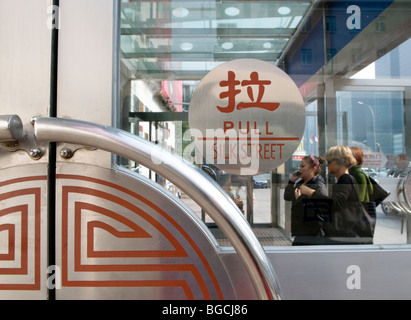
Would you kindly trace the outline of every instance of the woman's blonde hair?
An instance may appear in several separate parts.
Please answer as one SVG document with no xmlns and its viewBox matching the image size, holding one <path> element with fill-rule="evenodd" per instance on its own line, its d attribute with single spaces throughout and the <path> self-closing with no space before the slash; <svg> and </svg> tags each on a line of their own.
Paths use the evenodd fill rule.
<svg viewBox="0 0 411 320">
<path fill-rule="evenodd" d="M 348 168 L 349 168 L 357 163 L 357 162 L 353 154 L 351 149 L 347 146 L 334 146 L 327 150 L 324 156 L 328 163 L 334 160 L 341 165 L 343 165 Z"/>
</svg>

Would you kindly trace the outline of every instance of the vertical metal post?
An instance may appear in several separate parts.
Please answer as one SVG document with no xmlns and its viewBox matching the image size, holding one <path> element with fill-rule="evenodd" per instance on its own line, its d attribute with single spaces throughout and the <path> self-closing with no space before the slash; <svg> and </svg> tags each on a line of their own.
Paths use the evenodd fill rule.
<svg viewBox="0 0 411 320">
<path fill-rule="evenodd" d="M 319 141 L 318 142 L 318 151 L 320 156 L 324 155 L 327 149 L 326 120 L 325 92 L 325 84 L 323 83 L 318 85 L 317 90 L 317 115 L 318 137 Z M 326 174 L 327 170 L 326 169 L 326 165 L 324 162 L 322 165 L 322 175 L 326 182 L 327 181 Z"/>
<path fill-rule="evenodd" d="M 327 79 L 325 83 L 325 109 L 326 131 L 325 129 L 327 139 L 326 144 L 327 142 L 327 148 L 334 146 L 338 144 L 337 137 L 337 117 L 336 94 L 333 79 Z"/>
<path fill-rule="evenodd" d="M 411 87 L 406 87 L 404 91 L 404 121 L 405 125 L 404 130 L 404 140 L 405 152 L 408 157 L 411 158 Z"/>
<path fill-rule="evenodd" d="M 271 171 L 271 178 L 270 176 L 271 184 L 271 195 L 270 193 L 271 203 L 270 209 L 271 215 L 271 226 L 275 228 L 277 228 L 279 223 L 280 205 L 280 190 L 279 190 L 281 182 L 281 176 L 282 175 L 278 174 L 277 169 Z"/>
<path fill-rule="evenodd" d="M 404 131 L 404 141 L 405 153 L 410 159 L 411 157 L 411 87 L 405 87 L 404 94 L 404 124 L 405 122 Z M 405 217 L 406 221 L 407 243 L 411 243 L 411 218 L 410 220 L 408 215 L 407 213 Z"/>
<path fill-rule="evenodd" d="M 249 177 L 246 181 L 247 202 L 247 206 L 246 211 L 247 220 L 252 226 L 254 223 L 254 214 L 253 207 L 254 209 L 253 188 L 253 181 L 252 183 L 253 178 L 251 177 Z"/>
<path fill-rule="evenodd" d="M 55 244 L 56 238 L 56 216 L 55 209 L 56 205 L 55 201 L 56 195 L 56 174 L 57 148 L 55 142 L 49 142 L 48 163 L 48 181 L 47 179 L 48 186 L 47 190 L 48 212 L 48 265 L 52 266 L 56 264 L 56 259 L 55 252 L 56 248 Z M 57 25 L 51 31 L 51 51 L 50 74 L 50 104 L 49 117 L 57 117 L 57 101 L 58 79 L 58 50 L 59 28 L 59 21 L 55 21 Z M 56 292 L 54 288 L 48 290 L 49 300 L 56 300 Z M 57 8 L 59 11 L 60 1 L 58 0 L 53 0 L 53 8 Z M 56 16 L 59 17 L 60 12 L 57 12 Z"/>
<path fill-rule="evenodd" d="M 327 141 L 326 140 L 326 128 L 325 124 L 326 124 L 325 95 L 325 85 L 323 84 L 319 84 L 317 88 L 317 114 L 318 136 L 318 140 L 319 138 L 318 146 L 318 150 L 320 155 L 324 154 L 326 150 Z"/>
</svg>

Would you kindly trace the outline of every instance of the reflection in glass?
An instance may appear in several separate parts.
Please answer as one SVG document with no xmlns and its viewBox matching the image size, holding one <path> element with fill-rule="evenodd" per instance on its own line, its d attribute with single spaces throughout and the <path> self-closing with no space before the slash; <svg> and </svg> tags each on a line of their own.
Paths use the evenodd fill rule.
<svg viewBox="0 0 411 320">
<path fill-rule="evenodd" d="M 188 126 L 187 117 L 192 94 L 199 82 L 209 71 L 225 62 L 240 58 L 252 58 L 267 61 L 285 70 L 298 85 L 306 104 L 306 125 L 303 139 L 291 159 L 275 171 L 252 177 L 232 177 L 243 204 L 244 215 L 253 226 L 264 245 L 291 245 L 289 204 L 283 200 L 284 187 L 291 172 L 298 168 L 303 157 L 308 154 L 320 155 L 335 144 L 360 146 L 369 158 L 368 165 L 362 167 L 367 174 L 380 178 L 404 178 L 408 173 L 411 145 L 409 123 L 411 116 L 410 108 L 411 68 L 409 53 L 411 49 L 410 12 L 389 5 L 392 1 L 378 5 L 371 3 L 361 6 L 361 29 L 347 29 L 347 9 L 342 1 L 331 1 L 328 6 L 315 6 L 312 1 L 175 1 L 121 1 L 120 20 L 120 117 L 120 127 L 164 147 L 188 159 L 208 173 L 214 171 L 214 180 L 219 181 L 228 173 L 199 164 L 201 159 L 196 159 Z M 375 243 L 404 243 L 408 240 L 403 207 L 392 202 L 379 206 Z M 122 160 L 122 164 L 160 183 L 191 206 L 206 223 L 213 223 L 202 210 L 169 182 L 137 164 Z M 333 180 L 324 169 L 324 176 L 331 187 Z M 385 165 L 376 165 L 375 157 L 381 158 Z"/>
</svg>

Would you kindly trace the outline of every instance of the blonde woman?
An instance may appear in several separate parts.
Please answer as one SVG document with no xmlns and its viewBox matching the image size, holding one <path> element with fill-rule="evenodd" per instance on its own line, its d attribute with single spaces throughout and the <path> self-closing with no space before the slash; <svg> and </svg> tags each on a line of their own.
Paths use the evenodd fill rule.
<svg viewBox="0 0 411 320">
<path fill-rule="evenodd" d="M 324 244 L 372 243 L 372 239 L 364 235 L 364 209 L 360 201 L 358 185 L 354 177 L 349 174 L 349 168 L 356 164 L 356 160 L 351 150 L 348 146 L 336 146 L 329 149 L 324 156 L 327 162 L 328 172 L 334 175 L 338 179 L 337 183 L 333 185 L 331 197 L 327 197 L 310 188 L 305 185 L 300 186 L 297 194 L 305 195 L 314 199 L 323 199 L 325 198 L 332 199 L 332 210 L 328 227 L 325 236 L 340 240 L 331 240 Z"/>
</svg>

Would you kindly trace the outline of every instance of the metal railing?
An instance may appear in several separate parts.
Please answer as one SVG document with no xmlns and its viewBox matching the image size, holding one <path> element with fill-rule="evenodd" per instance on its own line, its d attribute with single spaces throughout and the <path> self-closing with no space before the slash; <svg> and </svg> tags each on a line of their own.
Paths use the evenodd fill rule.
<svg viewBox="0 0 411 320">
<path fill-rule="evenodd" d="M 15 141 L 21 138 L 23 134 L 23 126 L 20 118 L 16 115 L 0 115 L 0 142 L 8 142 Z"/>
<path fill-rule="evenodd" d="M 34 134 L 39 141 L 48 142 L 58 142 L 79 144 L 107 151 L 137 162 L 153 170 L 177 186 L 194 200 L 205 210 L 231 242 L 250 277 L 257 295 L 258 299 L 281 299 L 279 283 L 271 263 L 260 243 L 236 205 L 217 183 L 211 179 L 199 169 L 181 158 L 155 144 L 122 130 L 93 123 L 69 119 L 53 118 L 34 118 Z"/>
</svg>

